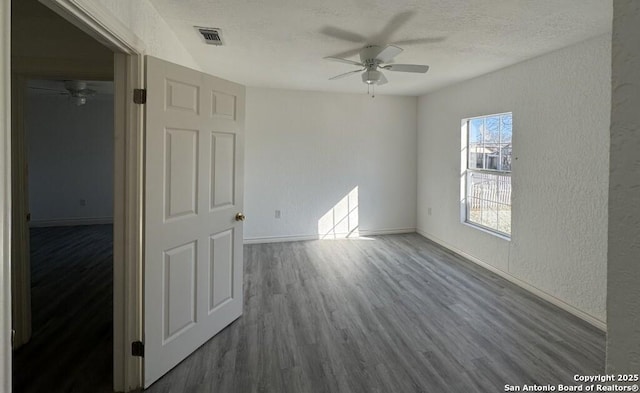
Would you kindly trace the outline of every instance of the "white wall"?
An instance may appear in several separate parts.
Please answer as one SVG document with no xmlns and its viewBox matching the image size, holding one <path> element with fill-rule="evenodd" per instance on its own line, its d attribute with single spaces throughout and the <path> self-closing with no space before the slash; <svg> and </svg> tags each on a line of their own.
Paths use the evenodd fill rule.
<svg viewBox="0 0 640 393">
<path fill-rule="evenodd" d="M 246 97 L 245 192 L 245 239 L 257 241 L 292 238 L 318 238 L 327 233 L 334 223 L 334 213 L 338 225 L 334 233 L 329 233 L 329 237 L 340 236 L 354 227 L 354 222 L 358 221 L 360 233 L 411 231 L 415 228 L 416 184 L 416 109 L 417 101 L 416 97 L 377 96 L 374 100 L 365 94 L 336 94 L 256 88 L 248 88 Z M 354 213 L 348 215 L 352 227 L 338 220 L 347 215 L 343 210 L 355 208 L 357 199 L 357 218 Z M 281 218 L 276 220 L 274 212 L 281 209 Z M 339 202 L 351 193 L 351 199 Z M 351 192 L 357 187 L 358 196 Z"/>
<path fill-rule="evenodd" d="M 25 122 L 27 139 L 29 167 L 29 202 L 33 226 L 44 225 L 84 224 L 109 222 L 113 216 L 113 96 L 108 95 L 89 98 L 88 103 L 80 107 L 69 103 L 66 96 L 42 96 L 28 95 Z M 81 206 L 80 199 L 86 200 L 86 206 Z"/>
<path fill-rule="evenodd" d="M 418 229 L 422 234 L 520 281 L 522 285 L 602 327 L 605 320 L 607 225 L 607 204 L 610 92 L 610 34 L 577 44 L 421 97 L 419 101 L 418 140 Z M 460 123 L 462 118 L 513 111 L 514 157 L 512 179 L 512 240 L 508 241 L 461 224 L 460 217 Z"/>
<path fill-rule="evenodd" d="M 11 110 L 10 67 L 11 59 L 10 55 L 11 15 L 11 0 L 0 0 L 0 85 L 4 88 L 0 89 L 0 225 L 0 296 L 2 300 L 0 304 L 0 391 L 11 392 L 12 380 L 11 357 L 12 351 L 11 331 L 12 323 L 12 302 L 7 300 L 11 298 L 11 185 L 11 157 L 10 150 Z"/>
<path fill-rule="evenodd" d="M 145 43 L 145 54 L 160 58 L 184 66 L 200 70 L 199 65 L 178 39 L 173 31 L 157 11 L 149 0 L 124 1 L 120 0 L 80 0 L 79 3 L 97 3 L 102 8 L 106 9 Z"/>
<path fill-rule="evenodd" d="M 609 205 L 608 289 L 607 310 L 608 327 L 607 340 L 607 373 L 637 373 L 640 367 L 640 182 L 640 2 L 632 0 L 619 0 L 614 2 L 613 38 L 612 49 L 612 94 Z"/>
</svg>

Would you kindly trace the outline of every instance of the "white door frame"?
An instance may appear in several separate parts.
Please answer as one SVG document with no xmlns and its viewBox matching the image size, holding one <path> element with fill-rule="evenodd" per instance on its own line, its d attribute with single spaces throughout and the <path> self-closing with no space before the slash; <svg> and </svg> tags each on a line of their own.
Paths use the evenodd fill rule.
<svg viewBox="0 0 640 393">
<path fill-rule="evenodd" d="M 11 60 L 10 36 L 11 28 L 11 0 L 0 0 L 0 52 L 0 158 L 0 209 L 0 390 L 4 392 L 10 392 L 12 384 L 11 359 L 12 359 L 11 338 L 11 247 L 11 203 L 11 110 L 10 106 L 11 98 L 11 76 L 10 72 Z"/>
<path fill-rule="evenodd" d="M 114 155 L 114 233 L 118 235 L 114 239 L 114 391 L 131 391 L 142 386 L 142 359 L 131 356 L 131 343 L 142 338 L 143 186 L 143 108 L 133 103 L 132 94 L 134 88 L 142 88 L 144 83 L 144 47 L 141 40 L 127 28 L 107 9 L 99 3 L 80 0 L 39 0 L 46 6 L 115 52 L 114 63 L 115 138 Z M 10 70 L 10 0 L 0 0 L 0 18 L 3 27 L 0 33 L 0 84 L 2 91 L 0 98 L 0 119 L 4 119 L 0 133 L 0 149 L 3 159 L 0 163 L 0 202 L 2 209 L 0 216 L 0 299 L 0 381 L 0 391 L 11 392 L 11 278 L 10 273 L 11 185 L 11 167 Z"/>
<path fill-rule="evenodd" d="M 77 0 L 39 0 L 46 6 L 115 52 L 114 72 L 115 130 L 114 161 L 114 232 L 117 236 L 114 241 L 114 391 L 129 391 L 142 387 L 142 359 L 131 355 L 131 343 L 143 339 L 142 314 L 143 211 L 143 108 L 132 101 L 133 88 L 144 88 L 144 47 L 141 40 L 118 20 L 112 13 L 98 2 Z"/>
</svg>

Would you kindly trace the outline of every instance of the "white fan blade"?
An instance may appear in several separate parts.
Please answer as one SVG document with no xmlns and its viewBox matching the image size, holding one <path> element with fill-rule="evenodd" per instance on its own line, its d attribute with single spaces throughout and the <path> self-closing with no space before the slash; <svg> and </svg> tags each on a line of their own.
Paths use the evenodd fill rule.
<svg viewBox="0 0 640 393">
<path fill-rule="evenodd" d="M 439 36 L 441 37 L 422 38 L 410 39 L 398 41 L 394 41 L 394 45 L 402 46 L 420 44 L 425 44 L 438 43 L 446 40 L 446 36 Z"/>
<path fill-rule="evenodd" d="M 80 94 L 86 96 L 93 96 L 97 93 L 96 90 L 90 89 L 83 89 L 79 91 Z"/>
<path fill-rule="evenodd" d="M 359 34 L 342 29 L 337 27 L 329 26 L 324 26 L 320 32 L 328 36 L 339 39 L 351 42 L 358 43 L 365 43 L 367 40 L 367 38 Z"/>
<path fill-rule="evenodd" d="M 425 73 L 429 70 L 429 66 L 425 65 L 400 64 L 390 64 L 392 65 L 387 65 L 381 68 L 391 71 L 407 72 L 418 73 Z"/>
<path fill-rule="evenodd" d="M 352 74 L 357 73 L 364 71 L 364 69 L 359 69 L 361 70 L 356 70 L 352 71 L 329 78 L 329 80 L 334 80 L 343 78 Z"/>
<path fill-rule="evenodd" d="M 394 45 L 389 45 L 380 51 L 375 57 L 378 60 L 383 63 L 387 63 L 389 62 L 396 56 L 404 50 Z"/>
<path fill-rule="evenodd" d="M 62 90 L 56 89 L 47 88 L 31 86 L 28 86 L 29 89 L 39 90 L 56 92 L 58 93 L 65 94 L 68 92 Z"/>
<path fill-rule="evenodd" d="M 348 64 L 360 66 L 364 66 L 362 63 L 346 59 L 334 57 L 324 57 L 325 60 L 340 62 Z"/>
<path fill-rule="evenodd" d="M 376 84 L 379 85 L 383 85 L 387 83 L 388 81 L 386 77 L 381 72 L 380 77 L 380 78 Z"/>
</svg>

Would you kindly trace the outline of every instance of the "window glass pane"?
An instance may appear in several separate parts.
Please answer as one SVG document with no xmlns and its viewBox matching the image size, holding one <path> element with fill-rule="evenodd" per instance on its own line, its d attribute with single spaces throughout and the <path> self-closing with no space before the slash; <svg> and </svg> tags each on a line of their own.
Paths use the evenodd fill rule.
<svg viewBox="0 0 640 393">
<path fill-rule="evenodd" d="M 504 204 L 498 204 L 498 222 L 497 231 L 508 234 L 512 233 L 511 232 L 511 206 Z"/>
<path fill-rule="evenodd" d="M 483 122 L 484 122 L 482 118 L 477 119 L 471 119 L 469 122 L 469 143 L 482 143 L 482 139 L 483 139 L 482 135 L 483 127 L 484 129 Z"/>
<path fill-rule="evenodd" d="M 511 113 L 492 115 L 467 120 L 468 141 L 467 145 L 466 198 L 466 221 L 509 236 L 511 232 L 511 188 L 512 142 L 513 126 Z"/>
<path fill-rule="evenodd" d="M 501 139 L 502 143 L 508 143 L 510 144 L 512 140 L 512 115 L 510 114 L 506 114 L 501 116 Z"/>
<path fill-rule="evenodd" d="M 484 143 L 490 145 L 499 143 L 500 133 L 500 116 L 490 116 L 485 118 Z"/>
<path fill-rule="evenodd" d="M 485 118 L 484 144 L 485 164 L 484 169 L 497 170 L 500 168 L 500 116 L 491 116 Z"/>
<path fill-rule="evenodd" d="M 496 174 L 480 173 L 469 171 L 467 179 L 467 221 L 473 223 L 477 224 L 502 233 L 510 234 L 511 228 L 511 177 Z"/>
<path fill-rule="evenodd" d="M 500 160 L 498 169 L 502 171 L 511 172 L 512 156 L 512 151 L 511 144 L 500 144 Z"/>
<path fill-rule="evenodd" d="M 468 168 L 479 169 L 483 169 L 484 165 L 483 145 L 483 141 L 484 119 L 480 118 L 481 119 L 472 119 L 468 122 L 469 126 L 468 145 L 469 154 L 468 159 Z"/>
<path fill-rule="evenodd" d="M 506 114 L 501 116 L 500 121 L 501 130 L 500 139 L 500 157 L 499 170 L 504 171 L 511 171 L 512 151 L 512 114 Z"/>
<path fill-rule="evenodd" d="M 481 222 L 480 224 L 486 227 L 493 229 L 497 229 L 497 224 L 498 214 L 497 205 L 495 202 L 487 201 L 483 201 L 483 206 L 481 214 Z"/>
</svg>

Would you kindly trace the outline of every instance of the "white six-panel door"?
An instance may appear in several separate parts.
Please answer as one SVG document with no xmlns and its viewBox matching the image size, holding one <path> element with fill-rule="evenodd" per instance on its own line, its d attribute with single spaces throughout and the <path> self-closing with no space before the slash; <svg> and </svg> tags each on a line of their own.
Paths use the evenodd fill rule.
<svg viewBox="0 0 640 393">
<path fill-rule="evenodd" d="M 147 57 L 147 83 L 145 173 L 144 341 L 145 345 L 144 370 L 144 387 L 150 385 L 199 347 L 241 315 L 243 302 L 242 279 L 242 222 L 236 220 L 236 214 L 243 211 L 243 139 L 245 90 L 243 86 L 151 57 Z"/>
</svg>

